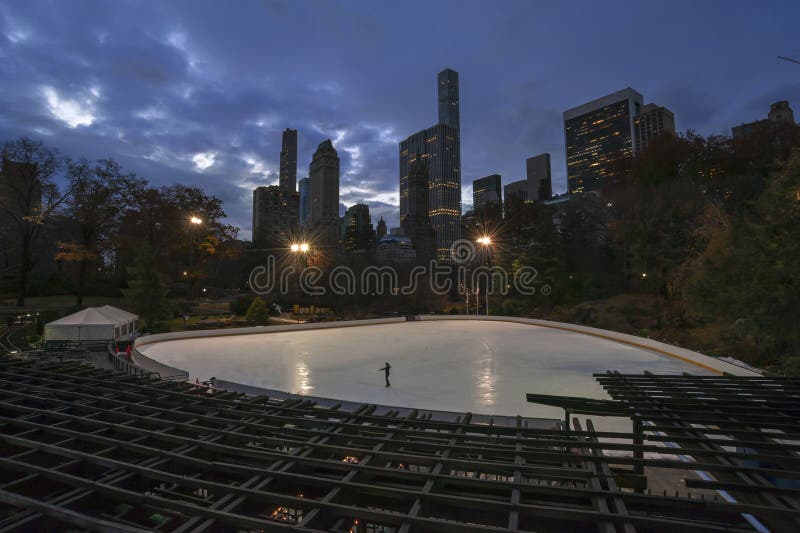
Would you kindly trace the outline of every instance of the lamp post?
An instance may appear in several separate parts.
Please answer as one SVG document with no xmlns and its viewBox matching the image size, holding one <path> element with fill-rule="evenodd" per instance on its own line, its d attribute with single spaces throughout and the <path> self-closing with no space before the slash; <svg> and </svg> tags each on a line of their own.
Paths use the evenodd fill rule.
<svg viewBox="0 0 800 533">
<path fill-rule="evenodd" d="M 297 261 L 302 263 L 304 269 L 307 265 L 307 257 L 311 250 L 310 244 L 306 242 L 301 242 L 297 243 L 292 243 L 290 246 L 290 250 L 293 255 L 299 260 Z M 298 323 L 300 323 L 299 312 L 297 317 Z"/>
<path fill-rule="evenodd" d="M 187 275 L 188 277 L 188 298 L 191 302 L 192 296 L 193 274 L 192 270 L 193 254 L 195 243 L 195 236 L 196 232 L 195 228 L 202 224 L 202 219 L 192 215 L 189 219 L 190 227 L 190 245 L 188 265 Z"/>
<path fill-rule="evenodd" d="M 485 235 L 477 239 L 478 244 L 480 244 L 483 249 L 483 261 L 485 267 L 486 265 L 492 242 L 491 238 Z M 488 301 L 489 285 L 489 273 L 487 273 L 487 277 L 486 286 L 484 291 L 485 301 L 485 308 L 486 316 L 490 315 L 489 314 L 489 305 Z"/>
</svg>

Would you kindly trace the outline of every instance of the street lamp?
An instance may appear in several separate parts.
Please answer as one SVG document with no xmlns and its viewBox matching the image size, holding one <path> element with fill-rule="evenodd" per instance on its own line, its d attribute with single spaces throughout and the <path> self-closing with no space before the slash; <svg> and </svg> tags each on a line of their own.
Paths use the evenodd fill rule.
<svg viewBox="0 0 800 533">
<path fill-rule="evenodd" d="M 488 254 L 488 249 L 492 244 L 492 240 L 490 236 L 485 235 L 478 238 L 476 242 L 485 248 L 484 259 L 484 266 L 485 266 Z M 487 273 L 487 278 L 486 285 L 484 293 L 485 299 L 485 307 L 486 315 L 489 316 L 489 305 L 488 301 L 489 285 L 489 273 Z"/>
<path fill-rule="evenodd" d="M 189 254 L 188 269 L 186 274 L 188 277 L 188 298 L 191 302 L 192 296 L 192 287 L 193 283 L 192 268 L 193 251 L 195 243 L 195 228 L 203 223 L 202 219 L 196 216 L 191 216 L 189 220 L 191 231 L 190 230 L 191 237 Z"/>
<path fill-rule="evenodd" d="M 308 243 L 302 242 L 304 243 L 294 243 L 290 245 L 291 252 L 296 253 L 307 253 L 310 251 L 310 247 Z"/>
</svg>

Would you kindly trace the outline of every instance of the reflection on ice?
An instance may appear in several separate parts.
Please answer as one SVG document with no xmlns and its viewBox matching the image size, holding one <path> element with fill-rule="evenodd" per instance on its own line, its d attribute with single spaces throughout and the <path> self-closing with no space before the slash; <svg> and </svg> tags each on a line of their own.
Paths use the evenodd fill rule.
<svg viewBox="0 0 800 533">
<path fill-rule="evenodd" d="M 481 357 L 478 363 L 476 373 L 476 387 L 483 413 L 494 413 L 494 408 L 496 396 L 496 377 L 494 369 L 494 350 L 490 343 L 484 342 L 482 345 Z"/>
<path fill-rule="evenodd" d="M 298 360 L 296 364 L 295 382 L 294 391 L 290 391 L 298 394 L 311 395 L 314 388 L 311 382 L 310 374 L 311 374 L 309 365 L 304 360 Z"/>
</svg>

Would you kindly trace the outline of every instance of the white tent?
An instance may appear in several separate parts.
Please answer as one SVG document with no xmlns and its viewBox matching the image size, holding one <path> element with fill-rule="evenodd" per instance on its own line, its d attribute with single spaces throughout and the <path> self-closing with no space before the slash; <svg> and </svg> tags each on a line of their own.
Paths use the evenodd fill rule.
<svg viewBox="0 0 800 533">
<path fill-rule="evenodd" d="M 95 341 L 109 341 L 129 338 L 136 331 L 138 316 L 123 310 L 106 305 L 101 307 L 89 308 L 46 324 L 44 328 L 44 340 Z"/>
</svg>

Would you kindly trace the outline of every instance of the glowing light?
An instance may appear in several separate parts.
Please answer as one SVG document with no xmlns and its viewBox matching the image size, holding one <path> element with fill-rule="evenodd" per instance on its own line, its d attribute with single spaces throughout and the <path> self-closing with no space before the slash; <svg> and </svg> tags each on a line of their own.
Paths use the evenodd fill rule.
<svg viewBox="0 0 800 533">
<path fill-rule="evenodd" d="M 490 237 L 488 236 L 484 236 L 477 239 L 477 242 L 482 245 L 487 246 L 491 245 L 492 241 Z"/>
<path fill-rule="evenodd" d="M 292 244 L 290 248 L 292 252 L 298 252 L 300 248 L 300 245 L 298 244 Z"/>
<path fill-rule="evenodd" d="M 190 223 L 197 225 L 202 224 L 202 219 L 198 218 L 199 217 L 192 216 L 190 219 Z"/>
<path fill-rule="evenodd" d="M 306 253 L 304 252 L 308 252 L 310 249 L 310 248 L 308 243 L 301 243 L 300 246 L 300 251 Z"/>
</svg>

